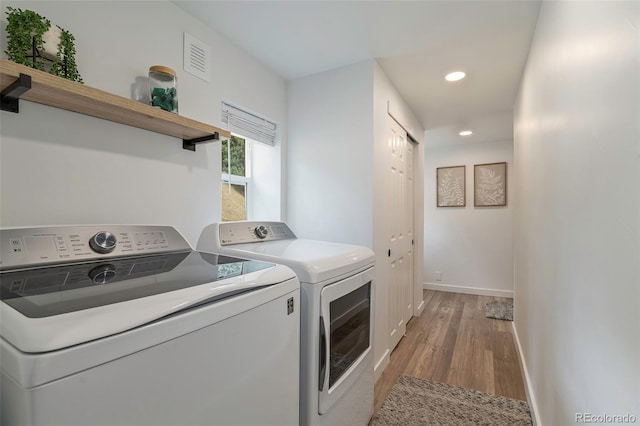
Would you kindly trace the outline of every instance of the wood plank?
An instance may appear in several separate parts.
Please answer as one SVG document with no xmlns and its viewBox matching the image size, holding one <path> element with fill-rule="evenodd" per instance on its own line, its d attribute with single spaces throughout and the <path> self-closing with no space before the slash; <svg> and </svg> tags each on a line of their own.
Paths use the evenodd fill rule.
<svg viewBox="0 0 640 426">
<path fill-rule="evenodd" d="M 495 394 L 502 395 L 517 399 L 526 399 L 526 394 L 524 388 L 524 383 L 518 360 L 513 355 L 516 351 L 512 334 L 499 332 L 492 335 L 493 344 L 495 379 Z"/>
<path fill-rule="evenodd" d="M 484 350 L 483 353 L 482 366 L 481 372 L 482 376 L 480 382 L 483 389 L 477 389 L 484 392 L 492 394 L 496 394 L 495 389 L 495 372 L 494 363 L 493 352 L 489 350 Z"/>
<path fill-rule="evenodd" d="M 0 89 L 3 90 L 17 79 L 21 73 L 31 76 L 32 88 L 22 95 L 22 99 L 111 121 L 183 139 L 192 139 L 209 136 L 218 133 L 221 140 L 230 138 L 230 132 L 211 125 L 206 124 L 126 98 L 94 88 L 15 63 L 5 59 L 0 59 Z"/>
<path fill-rule="evenodd" d="M 455 350 L 460 324 L 462 320 L 463 309 L 464 303 L 460 300 L 456 298 L 453 312 L 447 328 L 442 342 L 441 357 L 439 362 L 434 367 L 432 371 L 433 372 L 429 379 L 440 382 L 445 382 L 450 370 L 453 357 Z"/>
<path fill-rule="evenodd" d="M 454 353 L 451 362 L 448 374 L 444 382 L 463 387 L 476 388 L 475 382 L 473 377 L 474 371 L 473 365 L 476 365 L 478 360 L 474 358 L 474 353 L 476 349 L 477 343 L 475 342 L 477 330 L 474 330 L 475 322 L 474 314 L 477 309 L 474 303 L 463 303 L 462 315 L 456 341 Z"/>
</svg>

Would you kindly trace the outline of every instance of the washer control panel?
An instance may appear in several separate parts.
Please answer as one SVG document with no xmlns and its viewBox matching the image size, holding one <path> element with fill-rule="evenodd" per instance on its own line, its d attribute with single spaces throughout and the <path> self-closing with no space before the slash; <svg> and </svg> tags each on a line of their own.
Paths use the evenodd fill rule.
<svg viewBox="0 0 640 426">
<path fill-rule="evenodd" d="M 291 230 L 284 222 L 263 222 L 245 221 L 243 222 L 224 222 L 218 224 L 219 228 L 218 233 L 220 246 L 265 241 L 272 241 L 297 238 Z"/>
<path fill-rule="evenodd" d="M 132 255 L 153 254 L 168 252 L 191 250 L 189 244 L 175 228 L 168 226 L 147 226 L 106 225 L 102 226 L 71 226 L 4 229 L 0 231 L 0 269 L 10 269 L 22 267 L 29 267 L 69 261 L 83 261 Z"/>
</svg>

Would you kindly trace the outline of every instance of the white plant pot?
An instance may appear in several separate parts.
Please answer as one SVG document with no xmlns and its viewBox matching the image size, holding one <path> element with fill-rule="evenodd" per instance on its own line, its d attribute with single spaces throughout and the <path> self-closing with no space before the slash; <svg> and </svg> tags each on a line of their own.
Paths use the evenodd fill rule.
<svg viewBox="0 0 640 426">
<path fill-rule="evenodd" d="M 39 53 L 45 57 L 49 59 L 54 60 L 57 52 L 61 37 L 61 29 L 56 25 L 52 24 L 49 30 L 43 34 L 43 51 Z"/>
</svg>

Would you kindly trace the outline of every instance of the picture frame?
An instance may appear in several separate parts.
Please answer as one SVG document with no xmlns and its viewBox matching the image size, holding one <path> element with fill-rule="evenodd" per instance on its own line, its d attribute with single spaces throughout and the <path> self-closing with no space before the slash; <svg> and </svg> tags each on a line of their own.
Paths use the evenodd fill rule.
<svg viewBox="0 0 640 426">
<path fill-rule="evenodd" d="M 440 167 L 436 169 L 436 207 L 466 207 L 466 188 L 465 184 L 466 178 L 466 166 L 460 166 Z"/>
<path fill-rule="evenodd" d="M 507 162 L 499 162 L 497 163 L 491 163 L 474 165 L 474 207 L 494 207 L 507 205 Z"/>
</svg>

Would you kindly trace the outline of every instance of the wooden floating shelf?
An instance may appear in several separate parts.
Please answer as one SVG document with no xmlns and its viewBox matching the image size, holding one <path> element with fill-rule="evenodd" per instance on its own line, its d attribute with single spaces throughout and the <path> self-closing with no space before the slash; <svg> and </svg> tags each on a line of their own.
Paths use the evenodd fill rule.
<svg viewBox="0 0 640 426">
<path fill-rule="evenodd" d="M 182 139 L 184 149 L 195 150 L 195 144 L 230 138 L 231 132 L 206 124 L 135 101 L 56 76 L 4 59 L 0 59 L 0 90 L 3 94 L 3 99 L 12 97 L 12 93 L 4 93 L 20 79 L 22 74 L 30 77 L 31 87 L 24 90 L 15 90 L 18 98 L 123 124 Z"/>
</svg>

